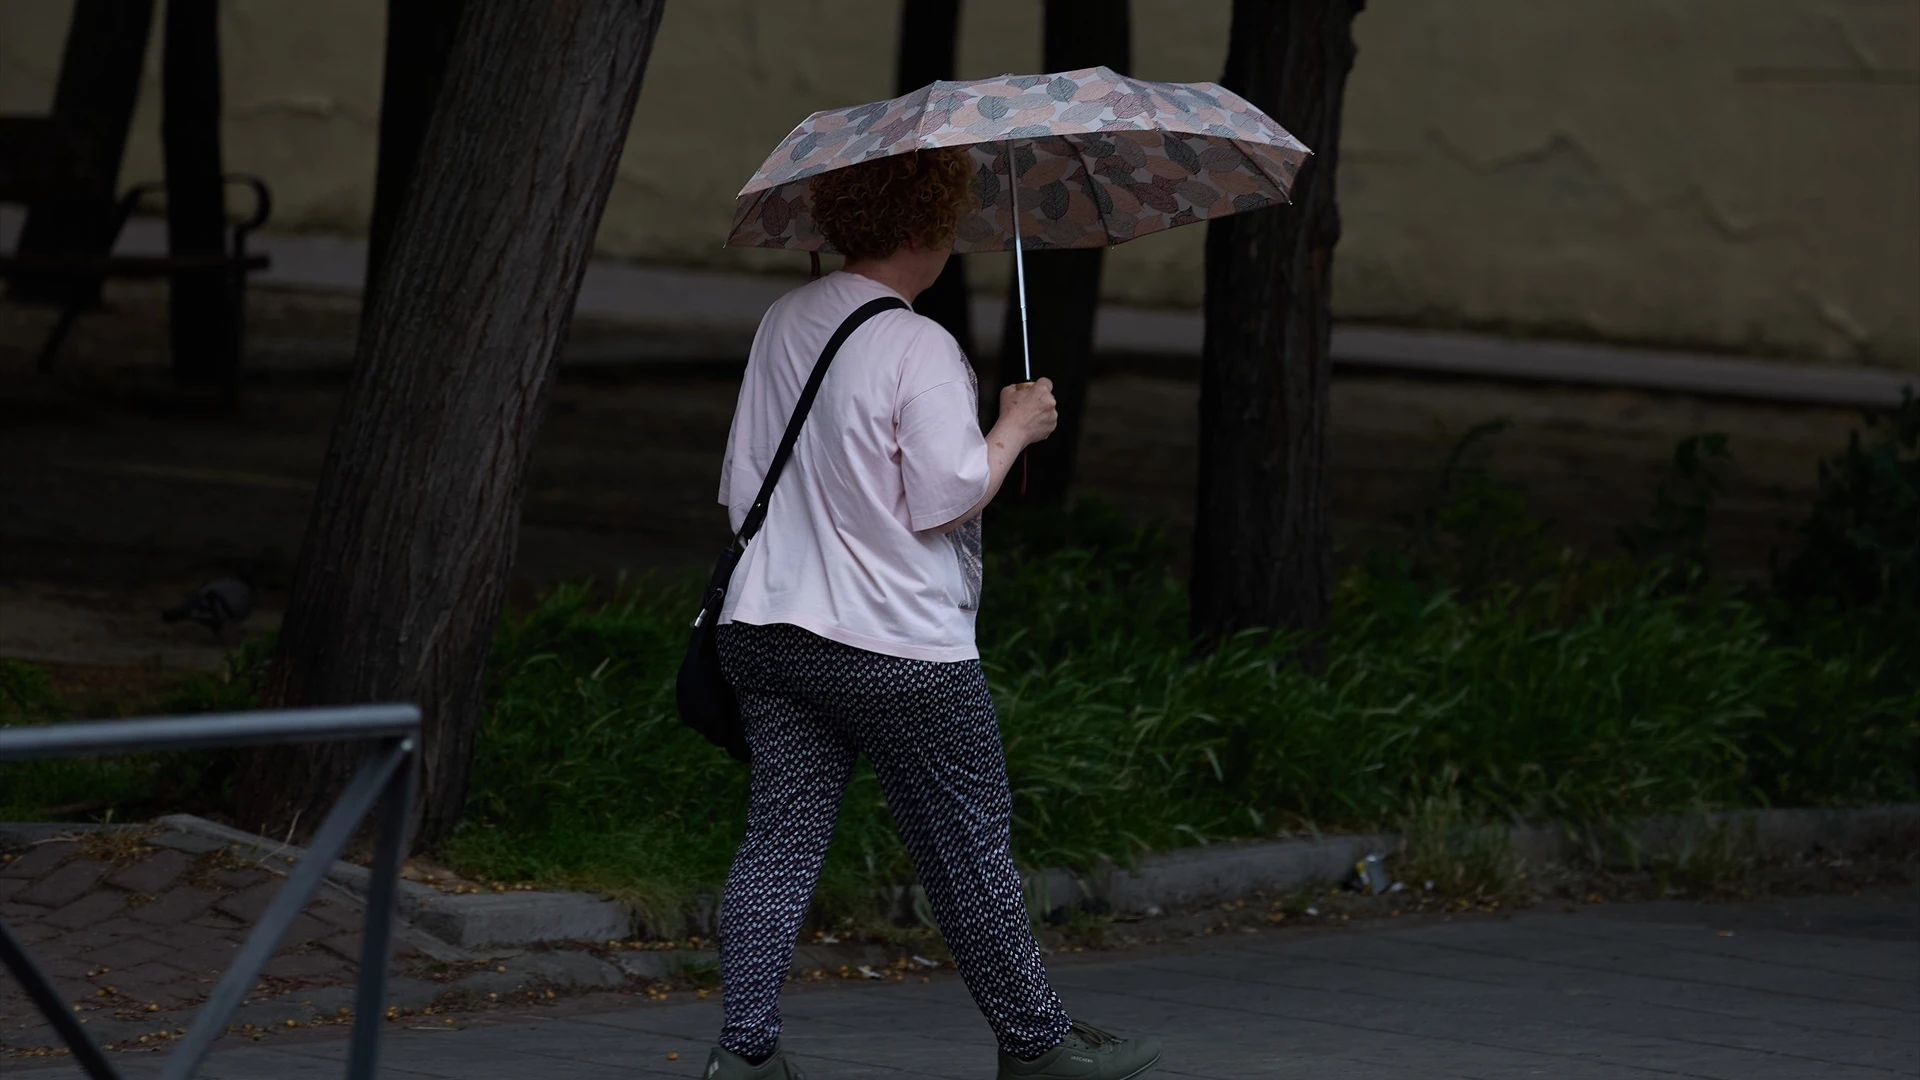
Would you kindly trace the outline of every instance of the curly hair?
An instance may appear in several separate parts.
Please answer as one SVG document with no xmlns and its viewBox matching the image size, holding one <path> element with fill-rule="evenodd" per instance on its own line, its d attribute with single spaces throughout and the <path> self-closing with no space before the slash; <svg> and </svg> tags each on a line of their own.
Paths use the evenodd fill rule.
<svg viewBox="0 0 1920 1080">
<path fill-rule="evenodd" d="M 919 150 L 870 160 L 824 173 L 811 181 L 814 222 L 835 250 L 850 259 L 885 257 L 909 243 L 931 249 L 951 242 L 959 215 L 972 206 L 969 153 L 963 148 L 951 147 Z"/>
</svg>

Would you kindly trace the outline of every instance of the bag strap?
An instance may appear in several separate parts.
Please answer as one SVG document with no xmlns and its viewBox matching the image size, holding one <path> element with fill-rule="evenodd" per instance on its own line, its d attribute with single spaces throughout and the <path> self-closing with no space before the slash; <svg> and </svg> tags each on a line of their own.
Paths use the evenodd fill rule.
<svg viewBox="0 0 1920 1080">
<path fill-rule="evenodd" d="M 733 543 L 734 550 L 742 550 L 764 523 L 772 493 L 791 455 L 813 402 L 817 395 L 831 361 L 851 334 L 868 320 L 886 310 L 909 308 L 904 301 L 896 297 L 883 297 L 866 303 L 854 311 L 841 323 L 824 347 L 799 398 L 755 500 L 746 514 Z"/>
</svg>

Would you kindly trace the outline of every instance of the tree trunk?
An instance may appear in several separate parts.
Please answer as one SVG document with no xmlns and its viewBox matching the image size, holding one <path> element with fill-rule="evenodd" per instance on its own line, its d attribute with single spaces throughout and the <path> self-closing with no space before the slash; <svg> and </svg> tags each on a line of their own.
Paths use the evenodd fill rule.
<svg viewBox="0 0 1920 1080">
<path fill-rule="evenodd" d="M 901 96 L 935 81 L 955 79 L 961 0 L 902 0 L 896 70 L 895 93 Z M 964 354 L 972 358 L 974 345 L 964 258 L 951 258 L 934 284 L 919 294 L 914 303 L 915 311 L 936 321 L 953 336 Z"/>
<path fill-rule="evenodd" d="M 153 0 L 80 0 L 74 5 L 51 113 L 63 126 L 84 133 L 89 161 L 85 165 L 96 186 L 85 202 L 62 202 L 30 207 L 16 246 L 21 256 L 103 255 L 109 252 L 118 175 L 139 88 L 153 14 Z M 100 298 L 101 277 L 81 275 L 15 275 L 8 294 L 14 299 L 35 302 L 96 304 Z"/>
<path fill-rule="evenodd" d="M 221 75 L 217 0 L 168 0 L 164 29 L 162 137 L 166 184 L 169 251 L 175 255 L 221 255 L 226 251 L 226 215 L 221 143 Z M 227 272 L 217 271 L 170 277 L 170 337 L 175 378 L 182 385 L 234 389 L 239 363 L 239 297 Z"/>
<path fill-rule="evenodd" d="M 386 37 L 374 203 L 369 231 L 368 260 L 362 296 L 373 294 L 407 192 L 443 80 L 464 0 L 388 0 Z"/>
<path fill-rule="evenodd" d="M 331 441 L 264 696 L 271 706 L 406 700 L 424 711 L 423 770 L 415 847 L 429 847 L 448 837 L 461 815 L 480 712 L 484 667 L 514 556 L 529 455 L 661 17 L 664 0 L 551 0 L 538 4 L 475 4 L 466 8 L 377 290 L 366 298 L 353 375 Z M 243 764 L 235 795 L 238 818 L 247 828 L 298 835 L 319 821 L 358 756 L 356 747 L 322 746 L 258 751 Z"/>
<path fill-rule="evenodd" d="M 1052 379 L 1058 404 L 1059 426 L 1050 438 L 1026 450 L 1024 489 L 1018 489 L 1020 501 L 1032 504 L 1063 504 L 1071 481 L 1091 365 L 1104 249 L 1026 252 L 1028 338 L 1035 375 Z M 1125 74 L 1131 67 L 1130 14 L 1127 0 L 1047 0 L 1044 8 L 1043 67 L 1049 73 L 1103 65 Z M 1003 386 L 1024 380 L 1018 280 L 1010 284 L 999 358 L 999 383 Z"/>
<path fill-rule="evenodd" d="M 1331 261 L 1340 230 L 1335 188 L 1342 96 L 1355 55 L 1351 25 L 1364 0 L 1235 0 L 1225 84 L 1268 113 L 1315 152 L 1292 189 L 1293 205 L 1211 221 L 1206 244 L 1205 331 L 1199 411 L 1200 471 L 1193 556 L 1192 625 L 1197 635 L 1212 638 L 1250 627 L 1313 629 L 1325 622 L 1332 574 L 1327 479 Z"/>
</svg>

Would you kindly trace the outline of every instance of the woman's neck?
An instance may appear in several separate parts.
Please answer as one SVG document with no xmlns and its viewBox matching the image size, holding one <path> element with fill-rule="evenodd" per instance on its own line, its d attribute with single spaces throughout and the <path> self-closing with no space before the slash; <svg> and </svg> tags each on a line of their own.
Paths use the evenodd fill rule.
<svg viewBox="0 0 1920 1080">
<path fill-rule="evenodd" d="M 851 260 L 843 267 L 843 271 L 866 277 L 894 290 L 911 304 L 923 287 L 915 268 L 908 267 L 890 257 L 888 258 Z"/>
</svg>

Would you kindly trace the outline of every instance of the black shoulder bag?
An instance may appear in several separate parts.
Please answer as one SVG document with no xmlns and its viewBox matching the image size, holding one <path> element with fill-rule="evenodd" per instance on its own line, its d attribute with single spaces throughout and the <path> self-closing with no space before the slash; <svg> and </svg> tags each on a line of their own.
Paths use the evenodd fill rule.
<svg viewBox="0 0 1920 1080">
<path fill-rule="evenodd" d="M 757 496 L 730 545 L 719 556 L 692 627 L 692 636 L 676 681 L 677 706 L 681 721 L 743 763 L 749 761 L 750 753 L 744 735 L 737 698 L 721 671 L 717 649 L 717 627 L 732 574 L 748 543 L 763 525 L 773 490 L 789 458 L 832 359 L 850 335 L 865 322 L 882 311 L 909 306 L 899 298 L 889 297 L 871 301 L 851 313 L 828 340 L 799 398 Z"/>
</svg>

